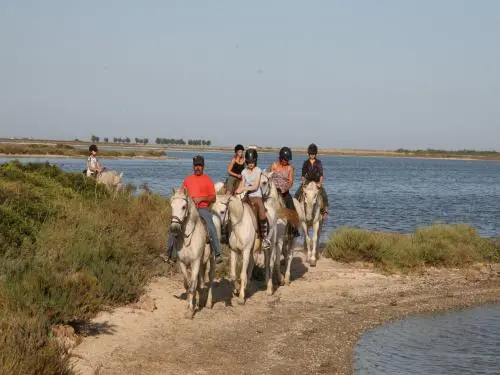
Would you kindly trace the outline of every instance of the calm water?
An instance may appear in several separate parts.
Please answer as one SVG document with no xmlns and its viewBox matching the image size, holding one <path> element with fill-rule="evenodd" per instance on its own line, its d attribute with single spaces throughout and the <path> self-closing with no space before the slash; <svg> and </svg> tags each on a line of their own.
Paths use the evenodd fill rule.
<svg viewBox="0 0 500 375">
<path fill-rule="evenodd" d="M 327 190 L 330 201 L 330 215 L 322 238 L 326 238 L 328 232 L 341 226 L 355 226 L 369 229 L 402 232 L 412 232 L 416 227 L 437 222 L 450 223 L 468 223 L 477 228 L 480 234 L 487 236 L 500 236 L 500 162 L 390 158 L 375 158 L 326 156 L 321 158 L 324 164 Z M 475 309 L 431 317 L 415 317 L 385 326 L 368 333 L 362 338 L 356 350 L 358 374 L 500 374 L 500 306 Z M 170 152 L 169 156 L 179 157 L 179 160 L 134 160 L 126 159 L 104 160 L 104 164 L 109 168 L 124 172 L 124 182 L 138 185 L 146 183 L 154 190 L 166 196 L 170 194 L 171 188 L 178 187 L 186 176 L 191 173 L 191 152 Z M 226 167 L 231 155 L 223 153 L 205 153 L 206 171 L 215 182 L 224 180 L 226 176 Z M 58 159 L 50 158 L 49 161 L 69 171 L 81 171 L 85 166 L 85 159 Z M 266 169 L 276 157 L 269 154 L 260 154 L 258 165 Z M 303 160 L 303 156 L 295 158 L 294 165 L 300 169 Z M 300 172 L 297 170 L 294 192 L 300 180 Z M 22 159 L 28 161 L 38 161 L 46 159 Z M 0 162 L 10 159 L 2 158 Z"/>
<path fill-rule="evenodd" d="M 378 158 L 322 156 L 326 178 L 326 186 L 330 201 L 330 215 L 322 236 L 324 240 L 330 230 L 346 225 L 371 229 L 404 232 L 412 232 L 416 227 L 437 222 L 450 223 L 463 222 L 475 226 L 483 236 L 500 236 L 500 162 L 390 158 Z M 103 160 L 104 164 L 109 168 L 124 172 L 124 181 L 138 185 L 146 183 L 154 190 L 166 196 L 170 194 L 171 188 L 179 186 L 186 175 L 191 174 L 191 152 L 169 152 L 169 156 L 178 157 L 178 160 L 145 160 L 125 159 Z M 231 155 L 226 153 L 205 153 L 206 171 L 215 182 L 224 180 L 226 176 L 226 167 Z M 69 171 L 81 171 L 85 166 L 85 159 L 44 159 L 56 164 Z M 259 166 L 267 168 L 276 158 L 271 154 L 260 154 Z M 298 185 L 303 156 L 296 156 L 293 162 L 297 169 L 294 191 Z M 28 161 L 40 161 L 40 159 L 22 159 Z"/>
<path fill-rule="evenodd" d="M 407 318 L 365 333 L 355 349 L 357 375 L 390 374 L 500 374 L 500 305 L 463 310 L 459 312 L 450 312 L 434 316 L 423 316 Z"/>
</svg>

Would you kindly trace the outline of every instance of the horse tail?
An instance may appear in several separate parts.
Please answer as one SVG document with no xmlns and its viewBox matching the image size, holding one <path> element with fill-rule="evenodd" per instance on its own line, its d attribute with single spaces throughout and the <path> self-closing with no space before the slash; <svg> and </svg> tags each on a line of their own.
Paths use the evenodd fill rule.
<svg viewBox="0 0 500 375">
<path fill-rule="evenodd" d="M 290 209 L 286 208 L 278 208 L 277 213 L 278 217 L 286 221 L 291 224 L 294 228 L 298 228 L 299 226 L 299 219 L 298 214 L 294 211 Z"/>
</svg>

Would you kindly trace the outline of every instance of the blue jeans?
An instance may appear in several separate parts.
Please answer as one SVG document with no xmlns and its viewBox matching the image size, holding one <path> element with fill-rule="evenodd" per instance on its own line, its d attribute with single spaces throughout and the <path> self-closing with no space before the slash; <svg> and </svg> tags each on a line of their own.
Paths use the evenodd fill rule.
<svg viewBox="0 0 500 375">
<path fill-rule="evenodd" d="M 221 244 L 217 233 L 215 225 L 213 221 L 213 212 L 208 208 L 198 208 L 198 212 L 207 225 L 209 233 L 212 250 L 214 251 L 216 256 L 220 256 L 222 249 Z"/>
<path fill-rule="evenodd" d="M 201 217 L 206 224 L 209 232 L 211 247 L 217 257 L 221 254 L 221 244 L 213 220 L 213 213 L 210 209 L 206 208 L 199 208 L 198 211 Z M 166 255 L 171 257 L 174 249 L 174 237 L 169 233 L 167 242 Z"/>
</svg>

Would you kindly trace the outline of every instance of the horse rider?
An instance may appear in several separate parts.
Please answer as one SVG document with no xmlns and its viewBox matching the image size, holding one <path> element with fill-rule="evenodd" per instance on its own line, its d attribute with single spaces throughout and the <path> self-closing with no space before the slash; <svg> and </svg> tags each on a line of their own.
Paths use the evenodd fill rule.
<svg viewBox="0 0 500 375">
<path fill-rule="evenodd" d="M 233 195 L 239 186 L 242 178 L 242 172 L 245 167 L 245 160 L 243 155 L 244 149 L 243 145 L 239 144 L 234 147 L 234 154 L 232 158 L 227 167 L 228 176 L 225 183 L 225 190 L 226 194 Z"/>
<path fill-rule="evenodd" d="M 259 221 L 259 232 L 262 243 L 262 247 L 266 249 L 270 248 L 270 243 L 267 237 L 269 232 L 266 211 L 262 198 L 262 192 L 260 186 L 260 182 L 262 171 L 257 165 L 258 155 L 257 151 L 254 149 L 247 149 L 245 153 L 245 159 L 246 167 L 241 174 L 242 178 L 241 183 L 235 193 L 238 194 L 245 192 L 251 206 L 257 212 Z"/>
<path fill-rule="evenodd" d="M 213 219 L 213 213 L 208 206 L 216 200 L 216 195 L 212 179 L 204 173 L 204 167 L 205 165 L 203 156 L 198 155 L 193 158 L 193 174 L 187 177 L 182 184 L 180 188 L 186 188 L 188 194 L 194 202 L 202 219 L 206 223 L 210 238 L 211 247 L 215 254 L 217 264 L 222 262 L 221 254 L 222 250 L 220 242 Z M 166 254 L 166 261 L 175 261 L 174 246 L 174 241 L 173 236 L 169 233 Z"/>
<path fill-rule="evenodd" d="M 302 188 L 311 182 L 315 182 L 319 190 L 323 200 L 323 207 L 321 207 L 321 215 L 325 218 L 328 214 L 328 197 L 323 183 L 324 179 L 323 168 L 321 161 L 317 157 L 318 152 L 318 148 L 316 144 L 313 143 L 309 145 L 307 150 L 308 154 L 308 159 L 304 161 L 302 168 L 302 172 L 301 185 L 295 195 L 295 199 L 299 200 L 302 193 Z"/>
<path fill-rule="evenodd" d="M 270 169 L 272 173 L 269 181 L 274 183 L 278 191 L 284 199 L 285 205 L 290 210 L 296 211 L 292 196 L 289 191 L 293 185 L 294 177 L 294 169 L 290 162 L 292 159 L 292 152 L 290 148 L 285 146 L 280 149 L 279 154 L 279 161 L 272 164 Z M 298 230 L 294 227 L 293 233 L 295 237 L 299 236 Z"/>
<path fill-rule="evenodd" d="M 89 152 L 90 154 L 87 161 L 87 167 L 86 174 L 88 177 L 92 177 L 96 178 L 98 174 L 102 172 L 105 169 L 97 158 L 97 154 L 98 150 L 97 146 L 93 143 L 89 148 Z"/>
</svg>

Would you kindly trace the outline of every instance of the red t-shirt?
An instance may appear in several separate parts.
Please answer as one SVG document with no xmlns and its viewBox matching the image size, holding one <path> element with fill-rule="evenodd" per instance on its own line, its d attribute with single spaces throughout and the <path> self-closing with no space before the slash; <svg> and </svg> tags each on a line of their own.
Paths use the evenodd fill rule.
<svg viewBox="0 0 500 375">
<path fill-rule="evenodd" d="M 181 188 L 186 187 L 188 194 L 193 198 L 208 196 L 209 197 L 216 195 L 214 185 L 211 179 L 208 175 L 202 175 L 199 176 L 193 175 L 188 176 L 184 181 Z M 206 202 L 202 202 L 197 206 L 200 208 L 206 208 L 209 204 Z"/>
</svg>

